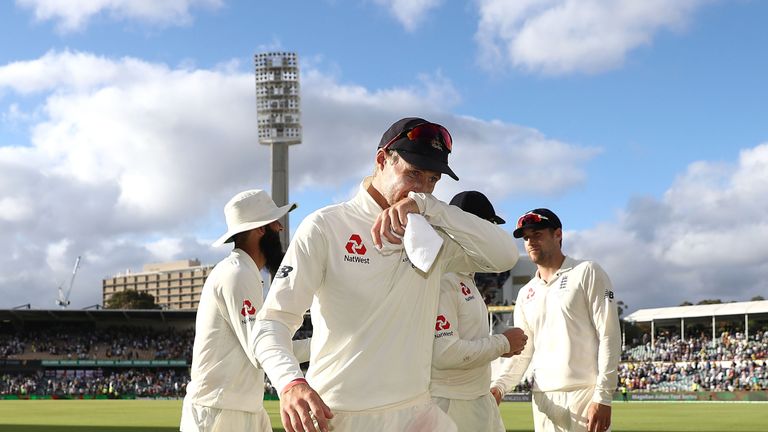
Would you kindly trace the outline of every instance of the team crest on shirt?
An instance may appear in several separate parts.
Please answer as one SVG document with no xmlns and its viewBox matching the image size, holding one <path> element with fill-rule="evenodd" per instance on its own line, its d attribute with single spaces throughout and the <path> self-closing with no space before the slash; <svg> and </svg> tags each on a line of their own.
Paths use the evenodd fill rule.
<svg viewBox="0 0 768 432">
<path fill-rule="evenodd" d="M 564 275 L 561 280 L 559 288 L 561 290 L 566 288 L 568 277 L 568 275 Z"/>
<path fill-rule="evenodd" d="M 435 329 L 436 333 L 435 334 L 435 338 L 438 338 L 446 336 L 451 336 L 455 333 L 451 330 L 448 330 L 451 328 L 451 324 L 448 320 L 444 315 L 438 315 L 436 321 Z"/>
<path fill-rule="evenodd" d="M 465 301 L 470 301 L 474 299 L 475 297 L 472 293 L 470 288 L 462 282 L 460 282 L 459 286 L 460 284 L 461 291 L 464 296 Z"/>
</svg>

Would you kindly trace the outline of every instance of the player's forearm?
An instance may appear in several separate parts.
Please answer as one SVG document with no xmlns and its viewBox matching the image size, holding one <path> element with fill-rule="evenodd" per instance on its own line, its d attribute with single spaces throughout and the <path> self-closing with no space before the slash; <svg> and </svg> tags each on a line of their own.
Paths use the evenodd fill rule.
<svg viewBox="0 0 768 432">
<path fill-rule="evenodd" d="M 621 334 L 617 308 L 614 302 L 615 297 L 611 282 L 604 270 L 597 263 L 590 263 L 590 271 L 585 272 L 584 281 L 592 307 L 592 319 L 595 324 L 598 337 L 597 377 L 595 384 L 595 392 L 592 401 L 606 405 L 610 405 L 617 380 L 618 368 L 621 352 Z"/>
<path fill-rule="evenodd" d="M 254 342 L 255 356 L 277 390 L 279 395 L 288 383 L 297 378 L 303 378 L 303 374 L 300 369 L 299 364 L 293 352 L 293 346 L 289 330 L 286 326 L 279 322 L 270 320 L 260 320 Z"/>
<path fill-rule="evenodd" d="M 606 335 L 601 338 L 598 350 L 598 373 L 596 381 L 595 390 L 592 401 L 606 405 L 610 405 L 616 385 L 618 376 L 618 366 L 620 358 L 620 342 L 618 335 L 612 336 Z"/>
<path fill-rule="evenodd" d="M 458 271 L 475 271 L 498 272 L 509 270 L 516 264 L 519 258 L 519 253 L 514 239 L 509 233 L 499 226 L 481 219 L 472 214 L 463 211 L 457 207 L 448 205 L 429 194 L 410 192 L 409 196 L 417 203 L 421 212 L 433 226 L 439 227 L 462 247 L 475 265 L 471 268 L 463 269 Z"/>
<path fill-rule="evenodd" d="M 433 366 L 438 369 L 459 369 L 464 370 L 486 365 L 509 350 L 509 343 L 503 335 L 497 334 L 489 337 L 476 340 L 464 340 L 456 338 L 456 340 L 446 344 L 436 343 L 433 358 Z"/>
<path fill-rule="evenodd" d="M 530 362 L 530 357 L 526 358 L 521 358 L 521 356 L 514 356 L 509 362 L 509 367 L 498 376 L 493 378 L 491 384 L 490 388 L 499 388 L 502 395 L 507 393 L 520 383 L 523 376 Z"/>
</svg>

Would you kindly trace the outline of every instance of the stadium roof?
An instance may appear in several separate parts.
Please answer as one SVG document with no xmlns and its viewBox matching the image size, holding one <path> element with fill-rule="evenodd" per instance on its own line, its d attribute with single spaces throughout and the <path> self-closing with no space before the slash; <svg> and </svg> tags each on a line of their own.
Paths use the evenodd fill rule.
<svg viewBox="0 0 768 432">
<path fill-rule="evenodd" d="M 646 309 L 642 309 L 632 313 L 625 317 L 626 321 L 637 322 L 645 322 L 685 318 L 691 318 L 721 316 L 727 316 L 763 314 L 768 314 L 768 300 L 757 301 L 730 303 L 699 305 L 683 306 L 660 308 Z"/>
<path fill-rule="evenodd" d="M 55 322 L 95 322 L 116 321 L 125 323 L 136 322 L 169 322 L 174 323 L 194 321 L 197 310 L 141 310 L 119 309 L 84 310 L 50 309 L 1 309 L 0 314 L 0 322 L 6 321 L 21 322 L 40 322 L 44 321 Z"/>
</svg>

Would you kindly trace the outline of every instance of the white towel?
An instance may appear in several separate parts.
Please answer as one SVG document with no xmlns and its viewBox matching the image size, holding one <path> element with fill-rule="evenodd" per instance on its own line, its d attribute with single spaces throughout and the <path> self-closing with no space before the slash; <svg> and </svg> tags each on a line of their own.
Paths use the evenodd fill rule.
<svg viewBox="0 0 768 432">
<path fill-rule="evenodd" d="M 429 271 L 443 243 L 443 239 L 428 222 L 424 216 L 416 213 L 411 213 L 407 215 L 408 220 L 403 241 L 407 255 L 412 264 L 425 273 Z"/>
<path fill-rule="evenodd" d="M 389 255 L 405 248 L 406 255 L 414 266 L 425 273 L 429 271 L 443 243 L 443 239 L 428 222 L 425 217 L 417 213 L 409 213 L 407 216 L 407 222 L 405 231 L 401 244 L 392 244 L 382 237 L 382 247 L 378 250 L 384 255 Z"/>
</svg>

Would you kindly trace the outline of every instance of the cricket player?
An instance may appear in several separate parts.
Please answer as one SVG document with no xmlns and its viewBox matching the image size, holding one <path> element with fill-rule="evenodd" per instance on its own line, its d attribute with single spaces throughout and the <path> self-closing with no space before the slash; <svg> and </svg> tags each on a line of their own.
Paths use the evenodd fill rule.
<svg viewBox="0 0 768 432">
<path fill-rule="evenodd" d="M 621 350 L 618 312 L 610 279 L 596 262 L 575 260 L 562 254 L 562 225 L 560 220 L 551 210 L 540 208 L 526 213 L 519 218 L 513 236 L 524 239 L 525 249 L 537 268 L 535 277 L 519 291 L 514 311 L 514 324 L 524 330 L 530 340 L 521 354 L 508 362 L 510 368 L 494 382 L 494 394 L 498 398 L 518 384 L 530 363 L 533 371 L 533 411 L 535 432 L 602 432 L 610 429 L 612 396 L 617 384 L 617 371 Z"/>
<path fill-rule="evenodd" d="M 202 291 L 197 313 L 190 381 L 183 404 L 180 428 L 181 432 L 228 432 L 232 431 L 263 432 L 272 431 L 269 418 L 263 406 L 264 374 L 253 355 L 252 344 L 256 326 L 256 314 L 262 305 L 263 280 L 259 270 L 266 267 L 276 270 L 284 254 L 278 232 L 284 228 L 277 220 L 297 206 L 292 204 L 278 208 L 266 192 L 259 190 L 249 190 L 237 194 L 226 205 L 224 210 L 228 231 L 212 244 L 216 246 L 233 242 L 234 248 L 230 255 L 216 265 L 207 278 Z M 309 352 L 308 340 L 295 342 L 295 356 L 307 360 Z"/>
<path fill-rule="evenodd" d="M 261 311 L 256 346 L 258 360 L 280 393 L 281 418 L 287 432 L 346 431 L 450 432 L 457 430 L 451 419 L 432 402 L 429 388 L 433 341 L 441 278 L 445 272 L 502 272 L 514 266 L 519 256 L 513 239 L 502 229 L 435 198 L 431 193 L 443 173 L 459 180 L 447 163 L 453 140 L 444 127 L 420 118 L 404 118 L 394 123 L 383 135 L 375 155 L 374 175 L 364 179 L 354 199 L 324 208 L 309 215 L 298 227 Z M 424 220 L 427 229 L 443 244 L 425 272 L 418 269 L 405 249 L 401 237 L 407 234 L 409 217 L 415 223 Z M 310 365 L 305 379 L 290 350 L 289 339 L 300 325 L 303 313 L 309 308 L 313 325 Z"/>
<path fill-rule="evenodd" d="M 451 417 L 460 432 L 504 432 L 505 430 L 496 401 L 489 390 L 491 379 L 491 362 L 500 356 L 509 357 L 522 351 L 527 339 L 523 331 L 518 328 L 509 329 L 501 334 L 489 335 L 490 329 L 488 310 L 481 294 L 475 284 L 473 272 L 448 273 L 443 276 L 435 331 L 430 390 L 435 403 Z M 486 196 L 478 191 L 467 191 L 457 194 L 449 203 L 492 224 L 502 225 L 506 222 L 496 214 L 494 208 Z"/>
</svg>

